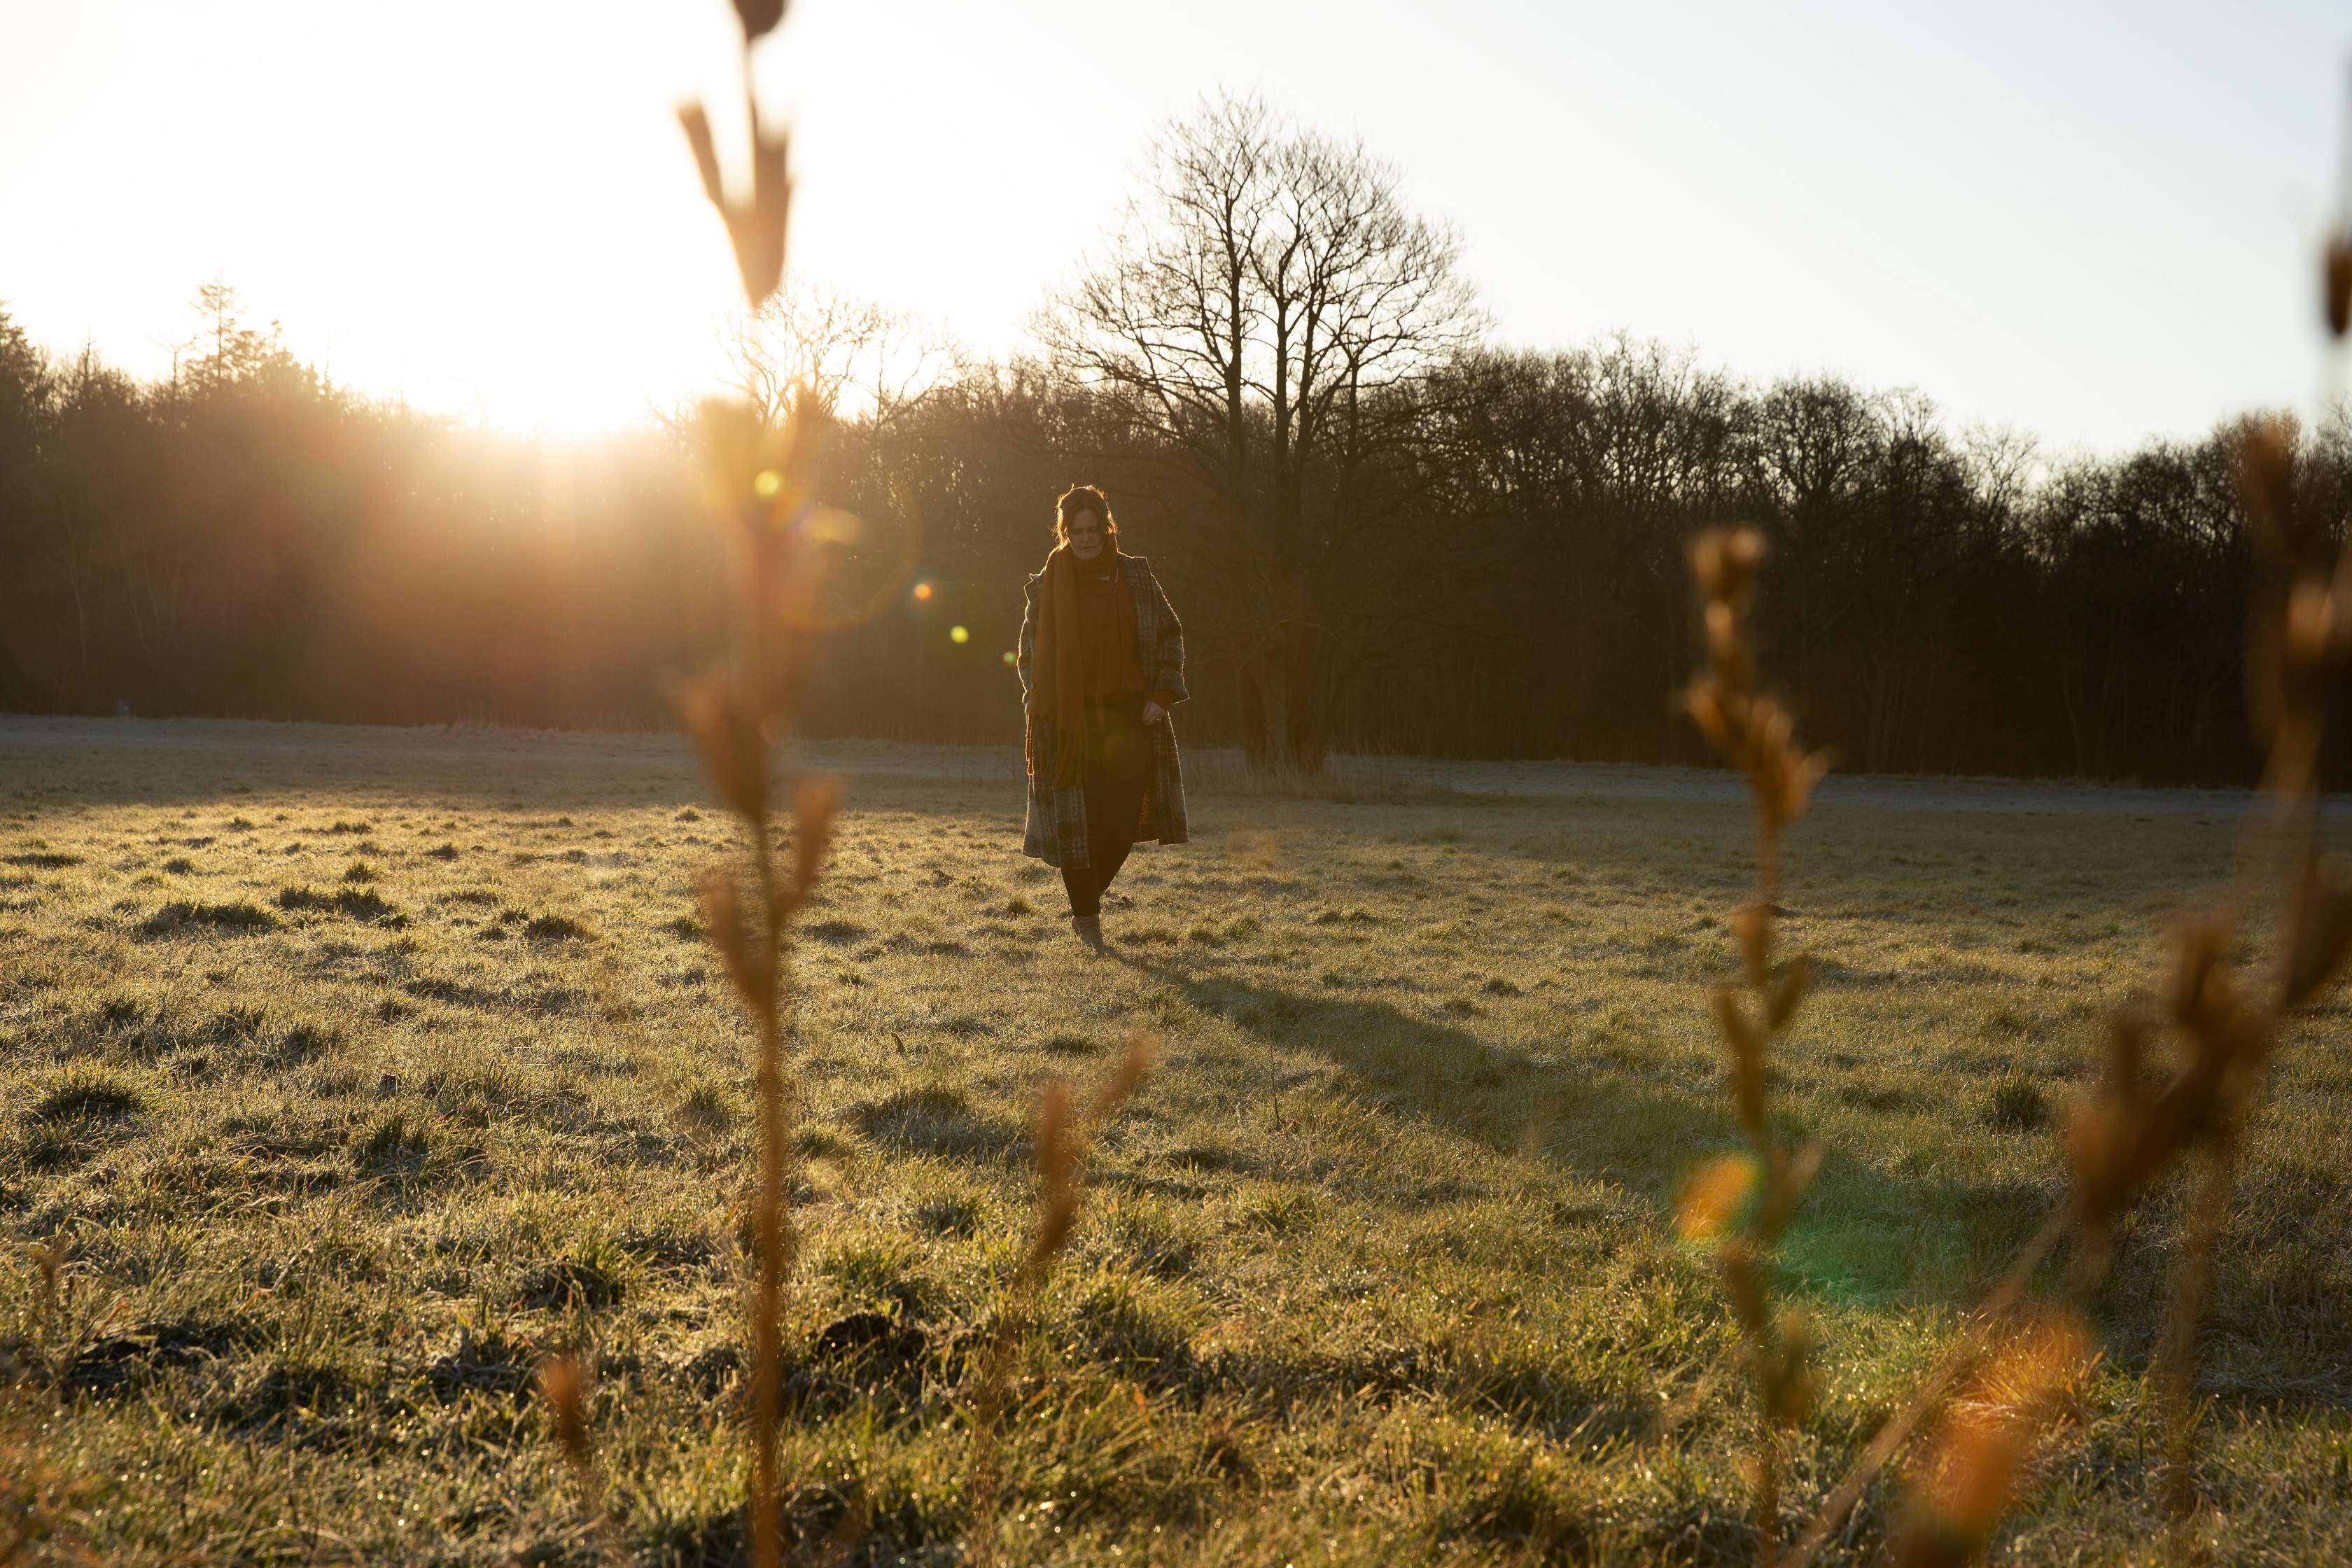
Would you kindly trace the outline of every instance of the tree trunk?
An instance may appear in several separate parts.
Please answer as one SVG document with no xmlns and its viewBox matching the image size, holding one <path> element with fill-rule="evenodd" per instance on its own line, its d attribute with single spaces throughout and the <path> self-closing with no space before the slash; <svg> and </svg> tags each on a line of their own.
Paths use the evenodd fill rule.
<svg viewBox="0 0 2352 1568">
<path fill-rule="evenodd" d="M 1252 771 L 1267 773 L 1288 773 L 1297 768 L 1292 736 L 1289 671 L 1286 661 L 1278 651 L 1254 662 L 1249 673 L 1261 726 L 1255 747 L 1250 751 L 1246 760 Z"/>
</svg>

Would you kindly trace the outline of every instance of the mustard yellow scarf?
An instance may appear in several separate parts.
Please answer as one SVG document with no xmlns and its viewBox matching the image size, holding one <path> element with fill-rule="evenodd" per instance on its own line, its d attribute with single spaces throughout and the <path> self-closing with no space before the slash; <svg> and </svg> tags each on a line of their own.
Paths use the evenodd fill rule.
<svg viewBox="0 0 2352 1568">
<path fill-rule="evenodd" d="M 1033 657 L 1032 693 L 1026 724 L 1026 759 L 1029 776 L 1049 775 L 1056 786 L 1076 786 L 1083 782 L 1083 740 L 1085 718 L 1085 672 L 1077 585 L 1080 564 L 1065 543 L 1052 550 L 1045 565 Z M 1045 715 L 1051 712 L 1053 744 L 1044 744 Z M 1119 570 L 1114 544 L 1111 571 Z M 1041 700 L 1050 691 L 1050 708 Z"/>
</svg>

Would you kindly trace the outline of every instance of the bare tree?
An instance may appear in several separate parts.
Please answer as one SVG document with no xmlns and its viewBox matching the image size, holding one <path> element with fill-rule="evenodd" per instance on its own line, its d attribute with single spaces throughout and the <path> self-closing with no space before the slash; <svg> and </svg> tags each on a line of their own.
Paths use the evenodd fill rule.
<svg viewBox="0 0 2352 1568">
<path fill-rule="evenodd" d="M 1428 374 L 1477 337 L 1485 323 L 1458 269 L 1459 244 L 1452 231 L 1405 210 L 1395 168 L 1347 143 L 1296 127 L 1257 99 L 1220 96 L 1160 135 L 1109 247 L 1042 311 L 1036 331 L 1065 372 L 1122 396 L 1137 424 L 1183 461 L 1212 500 L 1201 520 L 1215 602 L 1204 630 L 1241 675 L 1244 742 L 1256 766 L 1311 772 L 1322 766 L 1333 704 L 1412 618 L 1403 588 L 1416 552 L 1399 500 L 1419 476 L 1407 455 Z"/>
<path fill-rule="evenodd" d="M 966 355 L 950 335 L 912 315 L 820 285 L 792 279 L 769 297 L 754 313 L 732 320 L 726 342 L 734 383 L 771 426 L 780 426 L 801 387 L 836 416 L 862 421 L 876 438 L 884 435 L 917 401 L 961 368 Z"/>
</svg>

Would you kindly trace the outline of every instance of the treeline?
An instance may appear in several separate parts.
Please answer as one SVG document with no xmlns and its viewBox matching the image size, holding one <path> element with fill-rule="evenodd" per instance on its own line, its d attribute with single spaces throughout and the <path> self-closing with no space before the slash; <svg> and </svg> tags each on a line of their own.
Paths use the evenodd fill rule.
<svg viewBox="0 0 2352 1568">
<path fill-rule="evenodd" d="M 873 619 L 827 640 L 806 710 L 818 732 L 1007 742 L 1019 733 L 1013 647 L 1025 579 L 1045 553 L 1053 495 L 1079 479 L 1110 488 L 1129 550 L 1150 556 L 1186 621 L 1195 671 L 1187 739 L 1271 752 L 1270 727 L 1287 725 L 1289 763 L 1313 766 L 1325 749 L 1632 761 L 1702 761 L 1670 698 L 1697 658 L 1682 544 L 1706 522 L 1752 521 L 1774 549 L 1759 616 L 1769 669 L 1845 770 L 2245 782 L 2257 766 L 2243 700 L 2246 608 L 2255 570 L 2233 482 L 2235 433 L 2041 471 L 2022 444 L 1955 437 L 1923 401 L 1816 379 L 1751 387 L 1647 343 L 1615 341 L 1560 354 L 1458 346 L 1410 380 L 1363 392 L 1380 439 L 1301 479 L 1300 547 L 1272 562 L 1235 521 L 1234 490 L 1126 387 L 1064 363 L 966 364 L 878 396 L 846 389 L 836 499 L 890 535 L 919 525 L 921 570 Z M 569 446 L 456 426 L 337 389 L 237 319 L 233 295 L 208 288 L 202 331 L 169 379 L 142 384 L 85 354 L 48 355 L 0 315 L 0 708 L 21 711 L 582 727 L 666 724 L 663 687 L 716 640 L 719 542 L 701 515 L 688 433 L 660 426 Z M 2305 437 L 2306 500 L 2336 532 L 2352 452 L 2334 430 Z M 1293 650 L 1278 685 L 1265 678 L 1270 601 Z"/>
</svg>

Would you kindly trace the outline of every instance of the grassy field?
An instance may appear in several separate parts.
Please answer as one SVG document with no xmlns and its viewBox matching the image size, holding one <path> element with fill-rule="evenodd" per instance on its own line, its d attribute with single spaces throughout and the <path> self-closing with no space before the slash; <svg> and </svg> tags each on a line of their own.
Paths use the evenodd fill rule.
<svg viewBox="0 0 2352 1568">
<path fill-rule="evenodd" d="M 952 1563 L 964 1529 L 965 1369 L 1018 1246 L 1032 1194 L 1024 1118 L 1042 1077 L 1096 1074 L 1132 1030 L 1164 1036 L 1164 1065 L 1104 1139 L 1076 1240 L 1019 1360 L 1002 1560 L 1229 1563 L 1747 1560 L 1743 1381 L 1707 1255 L 1672 1232 L 1677 1179 L 1733 1139 L 1705 986 L 1727 967 L 1724 918 L 1749 880 L 1748 817 L 1727 799 L 1367 789 L 1352 803 L 1196 794 L 1193 844 L 1138 850 L 1105 915 L 1116 956 L 1090 962 L 1067 932 L 1057 879 L 1020 856 L 1018 789 L 994 757 L 860 778 L 801 952 L 805 1248 L 793 1299 L 787 1462 L 794 1519 L 821 1535 L 859 1494 L 871 1512 L 856 1561 Z M 550 1346 L 592 1346 L 601 1372 L 594 1417 L 618 1521 L 638 1562 L 734 1562 L 740 1547 L 739 1234 L 754 1158 L 745 1026 L 698 931 L 692 883 L 730 837 L 681 750 L 656 742 L 121 723 L 0 731 L 0 1351 L 25 1375 L 0 1467 L 53 1476 L 73 1534 L 106 1562 L 584 1562 L 595 1554 L 528 1383 Z M 1782 1261 L 1821 1325 L 1827 1390 L 1795 1464 L 1797 1511 L 1829 1485 L 2061 1191 L 2057 1125 L 2095 1054 L 2096 1016 L 2147 970 L 2167 910 L 2219 877 L 2234 824 L 2227 814 L 2121 792 L 1977 810 L 1880 785 L 1862 806 L 1828 800 L 1793 837 L 1787 931 L 1820 957 L 1822 983 L 1778 1065 L 1777 1104 L 1829 1157 Z M 2291 1035 L 2253 1133 L 2209 1325 L 2202 1542 L 2219 1563 L 2352 1559 L 2352 1068 L 2334 1005 Z M 2179 1203 L 2172 1186 L 2132 1229 L 2097 1320 L 2106 1355 L 1996 1550 L 2004 1563 L 2146 1562 L 2158 1549 L 2153 1402 L 2142 1380 Z M 1900 1502 L 1887 1490 L 1862 1511 L 1840 1552 L 1868 1559 Z M 50 1242 L 67 1259 L 49 1309 L 25 1248 Z"/>
</svg>

